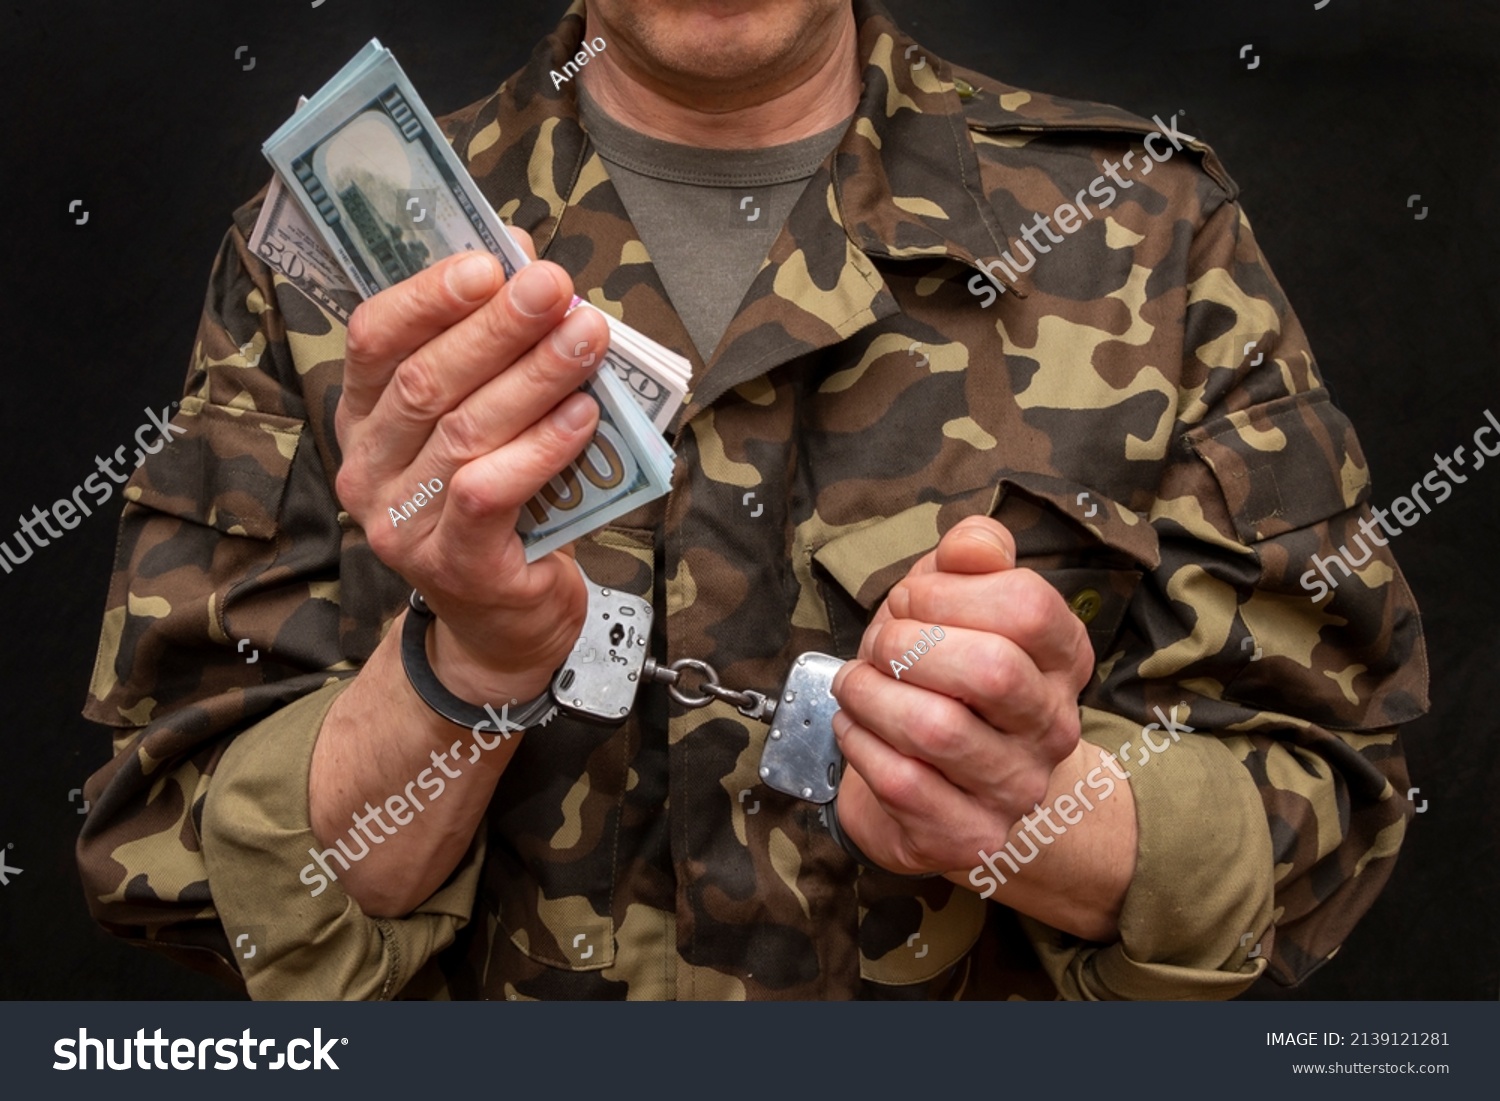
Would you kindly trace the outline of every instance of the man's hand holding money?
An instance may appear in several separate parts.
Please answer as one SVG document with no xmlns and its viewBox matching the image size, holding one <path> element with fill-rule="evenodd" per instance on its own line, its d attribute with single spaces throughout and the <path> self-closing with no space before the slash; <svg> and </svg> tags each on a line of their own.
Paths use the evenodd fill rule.
<svg viewBox="0 0 1500 1101">
<path fill-rule="evenodd" d="M 446 689 L 473 704 L 499 706 L 539 695 L 578 637 L 587 610 L 586 590 L 568 549 L 575 540 L 669 492 L 675 455 L 660 435 L 686 396 L 691 368 L 686 360 L 574 295 L 570 277 L 556 264 L 537 263 L 530 239 L 502 223 L 389 51 L 372 40 L 267 141 L 263 149 L 277 172 L 251 238 L 253 252 L 338 321 L 348 318 L 344 388 L 335 424 L 344 459 L 335 485 L 340 501 L 365 532 L 372 551 L 422 592 L 438 621 L 427 633 L 428 662 Z M 342 876 L 341 885 L 369 914 L 404 915 L 441 885 L 461 859 L 519 740 L 511 739 L 453 772 L 444 763 L 456 728 L 422 702 L 402 667 L 398 623 L 329 708 L 314 747 L 308 784 L 310 824 L 324 848 L 375 809 L 367 800 L 409 790 L 415 776 L 442 767 L 446 793 L 397 834 L 383 837 Z M 405 221 L 400 195 L 420 180 L 434 206 L 421 228 Z"/>
<path fill-rule="evenodd" d="M 579 387 L 600 359 L 572 353 L 581 346 L 602 356 L 610 330 L 597 310 L 569 310 L 573 283 L 559 266 L 545 262 L 526 265 L 508 283 L 496 258 L 477 252 L 450 258 L 366 300 L 350 319 L 344 388 L 335 422 L 344 460 L 336 484 L 340 501 L 366 532 L 373 553 L 423 593 L 438 620 L 428 639 L 430 664 L 446 687 L 469 702 L 499 704 L 540 694 L 582 630 L 586 590 L 569 550 L 554 551 L 528 564 L 516 524 L 521 507 L 580 454 L 596 431 L 598 407 Z M 370 793 L 398 792 L 452 742 L 456 729 L 421 703 L 400 667 L 398 624 L 328 713 L 314 752 L 308 792 L 313 830 L 325 845 L 343 833 Z M 447 781 L 450 793 L 347 872 L 342 885 L 372 916 L 405 914 L 441 884 L 462 855 L 518 739 L 508 741 Z M 444 489 L 407 520 L 394 527 L 387 514 L 435 478 Z M 515 234 L 530 254 L 530 239 Z"/>
<path fill-rule="evenodd" d="M 365 530 L 373 552 L 423 594 L 438 620 L 431 642 L 434 669 L 449 689 L 475 703 L 536 695 L 563 660 L 581 631 L 586 601 L 581 577 L 568 554 L 556 551 L 528 565 L 516 527 L 520 507 L 583 451 L 598 421 L 597 404 L 578 388 L 602 359 L 609 326 L 595 310 L 568 311 L 573 284 L 562 268 L 546 262 L 525 266 L 507 283 L 497 259 L 478 252 L 451 258 L 367 300 L 350 320 L 343 393 L 335 423 L 345 459 L 336 483 L 341 503 Z M 445 487 L 407 520 L 393 525 L 387 514 L 435 478 Z"/>
</svg>

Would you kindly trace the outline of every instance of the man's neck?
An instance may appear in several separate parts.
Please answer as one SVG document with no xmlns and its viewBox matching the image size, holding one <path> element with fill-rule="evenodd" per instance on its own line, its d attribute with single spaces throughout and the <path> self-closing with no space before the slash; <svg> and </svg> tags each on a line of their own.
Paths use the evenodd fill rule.
<svg viewBox="0 0 1500 1101">
<path fill-rule="evenodd" d="M 762 148 L 789 143 L 821 133 L 848 119 L 857 108 L 861 89 L 856 25 L 850 12 L 831 48 L 781 79 L 747 91 L 743 88 L 695 88 L 689 102 L 683 92 L 617 52 L 602 50 L 579 76 L 591 97 L 610 116 L 635 131 L 666 141 L 703 148 L 730 149 Z"/>
</svg>

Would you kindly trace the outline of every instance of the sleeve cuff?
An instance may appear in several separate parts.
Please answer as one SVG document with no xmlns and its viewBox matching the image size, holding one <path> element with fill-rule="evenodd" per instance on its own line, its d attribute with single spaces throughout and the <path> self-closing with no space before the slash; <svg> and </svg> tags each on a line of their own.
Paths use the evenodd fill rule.
<svg viewBox="0 0 1500 1101">
<path fill-rule="evenodd" d="M 1214 735 L 1189 731 L 1185 718 L 1147 728 L 1150 742 L 1140 728 L 1120 716 L 1083 708 L 1083 739 L 1116 755 L 1129 778 L 1139 828 L 1136 867 L 1120 915 L 1121 941 L 1107 946 L 1087 943 L 1024 916 L 1022 921 L 1048 973 L 1065 998 L 1092 1000 L 1228 999 L 1242 993 L 1263 973 L 1269 957 L 1274 901 L 1273 856 L 1264 807 L 1250 775 L 1229 748 Z"/>
<path fill-rule="evenodd" d="M 482 830 L 449 880 L 409 916 L 399 919 L 372 919 L 313 863 L 321 848 L 309 827 L 308 782 L 312 752 L 329 707 L 351 681 L 345 680 L 317 690 L 235 737 L 217 766 L 207 793 L 201 828 L 203 855 L 214 903 L 251 996 L 258 1000 L 382 999 L 394 997 L 433 955 L 450 945 L 471 916 L 484 855 Z"/>
</svg>

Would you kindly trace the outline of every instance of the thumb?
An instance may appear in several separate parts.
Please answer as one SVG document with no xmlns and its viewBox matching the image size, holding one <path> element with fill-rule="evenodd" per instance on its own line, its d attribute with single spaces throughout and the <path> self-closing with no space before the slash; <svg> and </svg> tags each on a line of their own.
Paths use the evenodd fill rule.
<svg viewBox="0 0 1500 1101">
<path fill-rule="evenodd" d="M 1014 538 L 1005 526 L 992 518 L 979 516 L 964 518 L 943 536 L 935 550 L 935 565 L 939 572 L 959 574 L 982 574 L 1014 569 L 1016 561 L 1016 550 Z"/>
</svg>

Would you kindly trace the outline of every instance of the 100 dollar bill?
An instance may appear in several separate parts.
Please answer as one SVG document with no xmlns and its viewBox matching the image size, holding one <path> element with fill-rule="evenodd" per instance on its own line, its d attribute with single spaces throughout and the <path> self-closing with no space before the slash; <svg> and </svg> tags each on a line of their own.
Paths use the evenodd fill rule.
<svg viewBox="0 0 1500 1101">
<path fill-rule="evenodd" d="M 360 297 L 339 265 L 279 177 L 274 175 L 248 243 L 252 252 L 346 325 Z M 633 349 L 637 334 L 609 314 L 603 314 L 611 328 L 611 346 L 606 353 L 606 363 L 630 391 L 635 400 L 658 430 L 665 430 L 682 399 L 690 369 L 684 359 L 680 366 L 666 365 L 654 372 L 645 365 L 666 355 L 677 356 L 659 347 Z M 574 299 L 578 305 L 595 308 L 580 299 Z"/>
<path fill-rule="evenodd" d="M 666 442 L 653 431 L 633 446 L 623 424 L 629 411 L 640 412 L 632 399 L 613 388 L 601 388 L 595 395 L 601 407 L 596 435 L 580 457 L 524 505 L 517 528 L 526 546 L 538 556 L 576 539 L 580 533 L 596 530 L 629 509 L 636 494 L 649 493 L 648 500 L 660 495 L 653 490 L 652 468 L 664 464 L 669 471 L 674 457 Z M 650 454 L 640 454 L 642 443 Z"/>
<path fill-rule="evenodd" d="M 271 137 L 263 149 L 285 187 L 361 297 L 371 296 L 448 256 L 481 248 L 499 257 L 509 278 L 529 261 L 498 219 L 390 53 L 373 40 Z M 584 455 L 528 503 L 517 526 L 530 561 L 668 492 L 674 457 L 612 363 L 582 387 L 600 406 L 600 430 Z M 629 360 L 619 350 L 611 349 L 616 359 Z"/>
<path fill-rule="evenodd" d="M 266 142 L 265 152 L 360 293 L 367 297 L 446 257 L 469 249 L 484 249 L 500 257 L 508 278 L 529 261 L 495 214 L 390 53 L 372 39 L 313 99 L 309 110 L 301 109 Z M 659 431 L 664 431 L 684 398 L 691 368 L 684 358 L 606 315 L 613 337 L 604 362 L 632 391 Z"/>
</svg>

